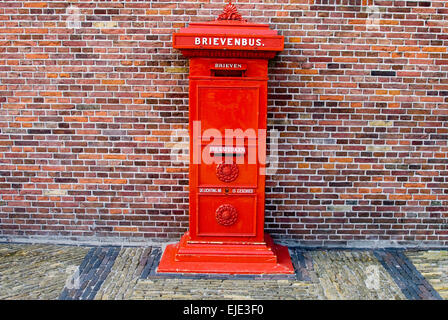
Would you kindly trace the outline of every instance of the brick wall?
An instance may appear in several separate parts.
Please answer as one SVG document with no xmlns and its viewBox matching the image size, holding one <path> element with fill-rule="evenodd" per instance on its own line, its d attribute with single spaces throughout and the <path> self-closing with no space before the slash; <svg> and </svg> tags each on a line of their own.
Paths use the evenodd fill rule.
<svg viewBox="0 0 448 320">
<path fill-rule="evenodd" d="M 184 163 L 185 134 L 188 127 L 188 61 L 171 48 L 171 34 L 191 21 L 208 21 L 218 16 L 224 5 L 224 0 L 158 1 L 0 1 L 0 236 L 7 238 L 33 237 L 75 239 L 177 239 L 188 227 L 188 165 Z M 285 37 L 285 49 L 270 65 L 268 126 L 280 133 L 277 174 L 267 177 L 266 228 L 275 238 L 315 245 L 349 245 L 357 241 L 380 240 L 379 244 L 424 245 L 448 245 L 448 51 L 448 2 L 441 0 L 424 1 L 306 0 L 235 0 L 241 14 L 251 22 L 267 23 Z"/>
</svg>

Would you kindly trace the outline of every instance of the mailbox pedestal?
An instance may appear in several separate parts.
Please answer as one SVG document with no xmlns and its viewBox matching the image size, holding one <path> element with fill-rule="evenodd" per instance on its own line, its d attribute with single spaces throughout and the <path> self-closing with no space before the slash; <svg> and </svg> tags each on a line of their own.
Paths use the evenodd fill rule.
<svg viewBox="0 0 448 320">
<path fill-rule="evenodd" d="M 156 272 L 255 274 L 277 274 L 294 273 L 288 249 L 273 242 L 269 235 L 264 232 L 265 174 L 267 99 L 267 83 L 268 61 L 283 49 L 283 37 L 269 29 L 268 25 L 248 23 L 241 18 L 234 5 L 229 4 L 215 22 L 193 23 L 173 35 L 173 47 L 181 50 L 184 56 L 190 58 L 190 191 L 190 229 L 177 244 L 167 246 Z"/>
</svg>

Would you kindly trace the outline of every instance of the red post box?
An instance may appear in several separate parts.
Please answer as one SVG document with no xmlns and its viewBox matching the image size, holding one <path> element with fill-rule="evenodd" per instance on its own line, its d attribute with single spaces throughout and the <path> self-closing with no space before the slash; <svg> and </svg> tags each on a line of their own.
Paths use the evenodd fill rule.
<svg viewBox="0 0 448 320">
<path fill-rule="evenodd" d="M 173 35 L 173 46 L 190 59 L 190 129 L 190 198 L 190 229 L 177 244 L 167 246 L 158 267 L 159 272 L 254 274 L 271 274 L 294 273 L 288 249 L 274 243 L 269 235 L 264 233 L 266 131 L 267 109 L 267 83 L 268 61 L 283 49 L 283 37 L 269 29 L 268 25 L 249 23 L 242 19 L 234 5 L 229 3 L 216 21 L 191 24 Z"/>
</svg>

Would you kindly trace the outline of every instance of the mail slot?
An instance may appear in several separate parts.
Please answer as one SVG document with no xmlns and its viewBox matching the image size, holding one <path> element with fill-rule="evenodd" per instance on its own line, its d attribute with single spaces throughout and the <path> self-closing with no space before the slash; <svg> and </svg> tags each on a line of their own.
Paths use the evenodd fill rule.
<svg viewBox="0 0 448 320">
<path fill-rule="evenodd" d="M 217 20 L 209 22 L 193 23 L 173 35 L 173 46 L 190 59 L 189 118 L 190 136 L 189 199 L 189 228 L 178 244 L 167 246 L 158 267 L 158 272 L 223 273 L 271 273 L 294 273 L 287 247 L 274 244 L 268 233 L 264 233 L 265 187 L 265 169 L 268 61 L 283 49 L 283 38 L 267 25 L 250 23 L 243 19 L 233 4 L 228 4 Z"/>
</svg>

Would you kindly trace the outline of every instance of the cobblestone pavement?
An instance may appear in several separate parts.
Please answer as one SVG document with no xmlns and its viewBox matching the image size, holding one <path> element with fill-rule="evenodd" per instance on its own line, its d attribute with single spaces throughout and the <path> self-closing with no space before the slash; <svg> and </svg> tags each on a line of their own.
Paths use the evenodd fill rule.
<svg viewBox="0 0 448 320">
<path fill-rule="evenodd" d="M 290 248 L 296 275 L 291 277 L 238 275 L 160 275 L 155 272 L 161 253 L 160 247 L 88 247 L 16 244 L 0 244 L 0 299 L 183 299 L 271 299 L 294 300 L 319 299 L 448 299 L 448 251 L 358 250 L 318 250 Z"/>
<path fill-rule="evenodd" d="M 123 248 L 117 258 L 111 271 L 105 282 L 94 298 L 96 299 L 131 299 L 135 288 L 151 253 L 151 248 Z"/>
<path fill-rule="evenodd" d="M 407 299 L 416 300 L 423 299 L 427 300 L 434 299 L 442 299 L 438 293 L 415 267 L 412 263 L 406 256 L 402 250 L 375 251 L 375 254 L 378 259 L 393 278 Z"/>
<path fill-rule="evenodd" d="M 414 265 L 416 268 L 425 278 L 430 284 L 439 294 L 443 299 L 448 300 L 448 251 L 407 251 L 406 255 Z"/>
<path fill-rule="evenodd" d="M 390 299 L 404 299 L 405 297 L 391 276 L 381 265 L 372 252 L 366 251 L 311 251 L 310 254 L 315 267 L 315 272 L 311 274 L 313 282 L 317 283 L 317 288 L 321 292 L 320 296 L 329 299 L 361 299 L 366 300 L 379 299 L 383 300 Z"/>
<path fill-rule="evenodd" d="M 57 299 L 67 282 L 80 264 L 89 250 L 88 248 L 64 246 L 44 245 L 0 244 L 0 299 Z"/>
</svg>

